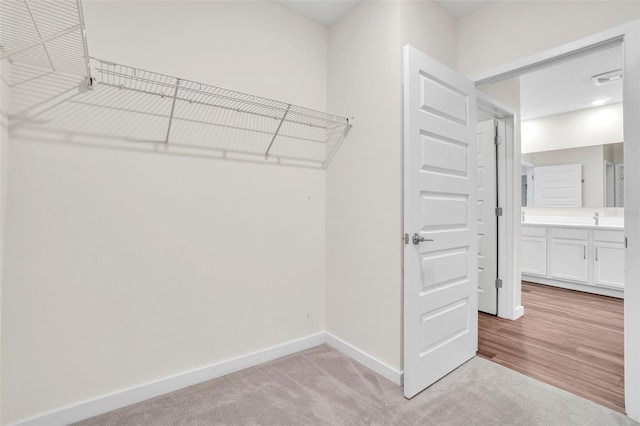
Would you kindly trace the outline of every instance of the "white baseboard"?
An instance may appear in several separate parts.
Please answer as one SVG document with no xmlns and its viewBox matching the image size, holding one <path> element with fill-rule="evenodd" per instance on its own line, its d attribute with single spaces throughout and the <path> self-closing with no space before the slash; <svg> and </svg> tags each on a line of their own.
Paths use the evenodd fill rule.
<svg viewBox="0 0 640 426">
<path fill-rule="evenodd" d="M 64 425 L 82 420 L 181 389 L 257 365 L 310 348 L 326 343 L 342 353 L 398 385 L 402 385 L 403 372 L 393 368 L 330 333 L 323 332 L 242 356 L 138 386 L 83 402 L 18 422 L 18 426 L 27 426 L 44 425 L 49 426 Z"/>
<path fill-rule="evenodd" d="M 191 371 L 152 382 L 70 406 L 16 423 L 21 426 L 47 425 L 45 426 L 64 425 L 92 417 L 158 396 L 257 365 L 325 343 L 327 335 L 323 332 L 262 350 Z"/>
<path fill-rule="evenodd" d="M 330 333 L 326 333 L 326 343 L 337 350 L 353 359 L 368 368 L 379 374 L 398 385 L 402 385 L 403 381 L 403 372 L 398 370 L 369 355 L 363 351 L 335 336 Z"/>
<path fill-rule="evenodd" d="M 523 316 L 524 314 L 524 306 L 520 305 L 521 306 L 516 307 L 515 312 L 515 316 L 514 320 L 516 320 Z"/>
<path fill-rule="evenodd" d="M 591 285 L 570 282 L 546 278 L 547 277 L 540 277 L 523 274 L 522 276 L 522 280 L 545 285 L 590 293 L 619 298 L 624 299 L 624 290 L 620 289 L 602 287 Z"/>
</svg>

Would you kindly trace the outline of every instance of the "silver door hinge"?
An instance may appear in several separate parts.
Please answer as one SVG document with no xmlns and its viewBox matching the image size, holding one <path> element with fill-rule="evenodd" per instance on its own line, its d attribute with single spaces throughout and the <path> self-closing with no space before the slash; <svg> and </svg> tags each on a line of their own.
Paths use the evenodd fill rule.
<svg viewBox="0 0 640 426">
<path fill-rule="evenodd" d="M 410 239 L 409 234 L 405 233 L 404 236 L 404 242 L 405 244 L 409 244 Z"/>
<path fill-rule="evenodd" d="M 498 279 L 495 280 L 495 284 L 496 288 L 500 289 L 501 287 L 502 289 L 502 284 L 503 284 L 502 280 L 498 278 Z"/>
<path fill-rule="evenodd" d="M 628 243 L 626 235 L 625 238 L 625 248 L 628 248 Z"/>
<path fill-rule="evenodd" d="M 496 207 L 495 210 L 495 215 L 497 216 L 501 216 L 503 215 L 503 211 L 502 207 Z"/>
</svg>

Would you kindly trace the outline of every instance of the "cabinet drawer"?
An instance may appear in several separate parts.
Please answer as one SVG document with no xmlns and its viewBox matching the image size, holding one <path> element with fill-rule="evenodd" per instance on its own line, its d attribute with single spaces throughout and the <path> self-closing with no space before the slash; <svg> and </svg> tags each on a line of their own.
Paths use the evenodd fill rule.
<svg viewBox="0 0 640 426">
<path fill-rule="evenodd" d="M 576 240 L 588 240 L 588 229 L 557 228 L 550 228 L 550 235 L 552 238 L 556 238 Z"/>
<path fill-rule="evenodd" d="M 594 241 L 618 243 L 623 244 L 624 242 L 624 231 L 606 230 L 594 230 Z"/>
<path fill-rule="evenodd" d="M 523 236 L 542 237 L 546 237 L 546 232 L 547 228 L 543 226 L 529 226 L 523 225 L 521 229 L 521 235 Z"/>
</svg>

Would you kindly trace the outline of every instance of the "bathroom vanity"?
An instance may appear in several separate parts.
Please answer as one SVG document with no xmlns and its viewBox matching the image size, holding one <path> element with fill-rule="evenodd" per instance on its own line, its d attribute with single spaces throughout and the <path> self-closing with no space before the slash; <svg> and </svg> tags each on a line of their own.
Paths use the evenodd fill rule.
<svg viewBox="0 0 640 426">
<path fill-rule="evenodd" d="M 542 223 L 523 223 L 521 241 L 521 267 L 523 280 L 549 285 L 621 298 L 624 297 L 625 243 L 624 226 L 586 225 Z"/>
</svg>

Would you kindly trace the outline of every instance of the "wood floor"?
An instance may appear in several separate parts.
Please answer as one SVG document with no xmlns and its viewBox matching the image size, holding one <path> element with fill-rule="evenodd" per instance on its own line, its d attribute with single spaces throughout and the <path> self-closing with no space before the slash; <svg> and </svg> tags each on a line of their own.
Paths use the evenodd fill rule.
<svg viewBox="0 0 640 426">
<path fill-rule="evenodd" d="M 536 284 L 522 282 L 522 302 L 525 309 L 525 315 L 516 322 L 484 314 L 479 314 L 479 350 L 478 355 L 502 365 L 620 412 L 624 413 L 623 318 L 623 300 Z"/>
</svg>

